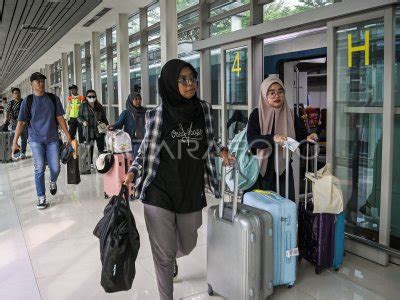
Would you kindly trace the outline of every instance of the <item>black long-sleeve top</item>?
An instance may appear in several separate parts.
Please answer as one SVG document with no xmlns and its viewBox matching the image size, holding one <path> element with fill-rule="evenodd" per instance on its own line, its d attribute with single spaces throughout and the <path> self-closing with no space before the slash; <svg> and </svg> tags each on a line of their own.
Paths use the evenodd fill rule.
<svg viewBox="0 0 400 300">
<path fill-rule="evenodd" d="M 252 149 L 252 153 L 256 155 L 257 149 L 265 149 L 271 145 L 272 147 L 271 158 L 275 157 L 274 156 L 274 142 L 273 138 L 275 134 L 275 127 L 272 128 L 271 134 L 262 135 L 259 120 L 259 113 L 258 108 L 255 108 L 250 115 L 249 120 L 247 127 L 247 140 Z M 294 127 L 296 136 L 295 139 L 299 141 L 306 139 L 308 135 L 307 131 L 299 117 L 296 115 L 294 115 Z M 275 176 L 274 167 L 274 159 L 268 159 L 267 169 L 264 178 L 271 178 Z"/>
</svg>

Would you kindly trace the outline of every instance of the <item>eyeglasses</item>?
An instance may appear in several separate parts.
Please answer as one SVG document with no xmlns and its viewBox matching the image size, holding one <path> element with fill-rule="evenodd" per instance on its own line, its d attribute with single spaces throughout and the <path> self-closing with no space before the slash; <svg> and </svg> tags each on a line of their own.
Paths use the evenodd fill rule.
<svg viewBox="0 0 400 300">
<path fill-rule="evenodd" d="M 181 85 L 187 86 L 191 83 L 196 84 L 197 82 L 197 77 L 193 76 L 182 76 L 178 78 L 178 83 L 183 84 Z"/>
<path fill-rule="evenodd" d="M 283 90 L 277 90 L 279 91 L 271 90 L 273 91 L 268 91 L 267 94 L 269 97 L 274 98 L 278 95 L 281 96 L 285 94 L 285 91 Z"/>
<path fill-rule="evenodd" d="M 87 96 L 87 98 L 92 99 L 96 99 L 96 96 Z"/>
</svg>

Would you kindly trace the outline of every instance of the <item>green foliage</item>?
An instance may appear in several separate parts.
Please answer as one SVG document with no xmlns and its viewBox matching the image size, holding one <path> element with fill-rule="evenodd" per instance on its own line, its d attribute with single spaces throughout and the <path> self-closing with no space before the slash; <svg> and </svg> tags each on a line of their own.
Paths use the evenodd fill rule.
<svg viewBox="0 0 400 300">
<path fill-rule="evenodd" d="M 305 11 L 316 8 L 328 5 L 333 3 L 333 0 L 298 0 L 299 3 L 297 5 L 291 6 L 289 1 L 285 0 L 277 0 L 272 3 L 267 5 L 264 11 L 264 21 L 268 21 L 277 19 Z"/>
<path fill-rule="evenodd" d="M 286 0 L 278 0 L 267 5 L 265 10 L 264 11 L 264 21 L 269 21 L 281 18 L 287 16 L 291 14 L 291 8 L 288 4 Z"/>
<path fill-rule="evenodd" d="M 177 12 L 183 11 L 184 10 L 194 5 L 199 3 L 199 0 L 176 0 L 177 2 Z"/>
</svg>

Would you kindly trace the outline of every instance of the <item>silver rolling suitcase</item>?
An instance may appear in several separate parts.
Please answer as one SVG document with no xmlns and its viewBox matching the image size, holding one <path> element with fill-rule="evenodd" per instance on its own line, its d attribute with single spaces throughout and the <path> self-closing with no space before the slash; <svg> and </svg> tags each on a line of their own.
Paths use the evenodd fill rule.
<svg viewBox="0 0 400 300">
<path fill-rule="evenodd" d="M 10 139 L 11 132 L 0 132 L 0 162 L 6 163 L 12 160 L 11 149 L 12 145 L 12 141 Z"/>
<path fill-rule="evenodd" d="M 220 204 L 209 208 L 208 215 L 207 244 L 207 278 L 209 295 L 217 294 L 229 300 L 264 299 L 273 293 L 273 223 L 271 214 L 253 207 L 238 203 L 238 169 L 235 168 L 235 185 L 232 203 L 224 203 L 226 170 L 222 170 L 222 198 Z"/>
</svg>

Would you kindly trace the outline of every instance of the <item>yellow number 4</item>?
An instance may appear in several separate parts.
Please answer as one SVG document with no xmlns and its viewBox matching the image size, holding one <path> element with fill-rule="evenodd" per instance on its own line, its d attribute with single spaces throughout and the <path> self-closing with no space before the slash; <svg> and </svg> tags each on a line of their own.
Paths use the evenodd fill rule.
<svg viewBox="0 0 400 300">
<path fill-rule="evenodd" d="M 241 69 L 240 64 L 240 54 L 238 51 L 235 55 L 235 57 L 231 70 L 233 73 L 236 72 L 238 77 L 239 77 Z"/>
</svg>

